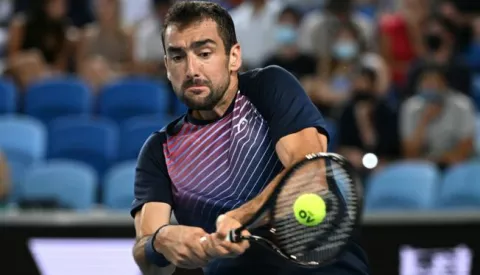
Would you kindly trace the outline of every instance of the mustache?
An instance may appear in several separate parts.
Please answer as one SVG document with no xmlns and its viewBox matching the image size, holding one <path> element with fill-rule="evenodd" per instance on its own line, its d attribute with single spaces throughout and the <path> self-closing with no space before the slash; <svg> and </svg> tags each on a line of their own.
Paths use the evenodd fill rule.
<svg viewBox="0 0 480 275">
<path fill-rule="evenodd" d="M 182 85 L 182 89 L 187 89 L 193 86 L 200 86 L 198 85 L 204 86 L 208 86 L 210 85 L 210 81 L 202 79 L 197 78 L 195 79 L 189 79 L 185 81 Z"/>
</svg>

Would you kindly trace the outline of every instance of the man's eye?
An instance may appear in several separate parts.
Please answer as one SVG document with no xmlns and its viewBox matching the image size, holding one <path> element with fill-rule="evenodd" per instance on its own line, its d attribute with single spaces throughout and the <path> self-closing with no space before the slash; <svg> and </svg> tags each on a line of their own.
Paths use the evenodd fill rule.
<svg viewBox="0 0 480 275">
<path fill-rule="evenodd" d="M 211 52 L 204 52 L 200 53 L 200 55 L 202 58 L 206 58 L 210 56 L 211 54 Z"/>
<path fill-rule="evenodd" d="M 181 56 L 173 56 L 172 59 L 175 63 L 176 62 L 181 61 L 183 57 Z"/>
</svg>

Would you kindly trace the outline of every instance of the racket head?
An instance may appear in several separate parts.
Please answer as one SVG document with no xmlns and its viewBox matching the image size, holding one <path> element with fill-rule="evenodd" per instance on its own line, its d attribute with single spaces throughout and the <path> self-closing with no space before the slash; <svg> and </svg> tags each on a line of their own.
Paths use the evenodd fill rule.
<svg viewBox="0 0 480 275">
<path fill-rule="evenodd" d="M 316 268 L 333 262 L 342 254 L 356 232 L 363 210 L 363 191 L 362 186 L 353 166 L 343 156 L 333 153 L 315 153 L 307 156 L 287 171 L 267 201 L 252 220 L 243 227 L 246 228 L 255 228 L 255 224 L 267 212 L 269 216 L 269 225 L 273 234 L 273 239 L 269 240 L 262 238 L 236 237 L 237 240 L 248 239 L 259 242 L 271 248 L 295 264 L 309 268 Z M 313 226 L 307 226 L 299 223 L 295 217 L 293 207 L 297 198 L 304 194 L 313 194 L 322 197 L 326 205 L 326 215 L 322 222 Z M 325 183 L 329 187 L 327 192 L 324 187 Z"/>
</svg>

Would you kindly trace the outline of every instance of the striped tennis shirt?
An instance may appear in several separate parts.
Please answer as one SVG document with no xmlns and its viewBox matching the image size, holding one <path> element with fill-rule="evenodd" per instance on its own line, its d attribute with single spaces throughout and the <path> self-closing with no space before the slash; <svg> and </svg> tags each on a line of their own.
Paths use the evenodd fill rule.
<svg viewBox="0 0 480 275">
<path fill-rule="evenodd" d="M 275 150 L 276 143 L 283 137 L 309 127 L 315 127 L 321 133 L 327 135 L 323 117 L 312 103 L 295 77 L 285 70 L 276 65 L 239 74 L 239 88 L 234 99 L 225 114 L 220 118 L 210 121 L 196 119 L 188 113 L 172 122 L 163 129 L 152 134 L 143 146 L 138 161 L 135 183 L 135 197 L 131 211 L 132 217 L 146 202 L 162 202 L 170 204 L 179 224 L 200 227 L 207 232 L 215 232 L 215 222 L 218 216 L 240 206 L 260 193 L 265 187 L 283 168 Z M 263 265 L 270 272 L 272 267 L 253 261 L 255 268 L 238 271 L 247 266 L 242 258 L 255 259 L 253 248 L 248 250 L 253 250 L 236 259 L 225 259 L 212 262 L 204 271 L 209 275 L 250 272 L 248 275 L 261 274 Z"/>
</svg>

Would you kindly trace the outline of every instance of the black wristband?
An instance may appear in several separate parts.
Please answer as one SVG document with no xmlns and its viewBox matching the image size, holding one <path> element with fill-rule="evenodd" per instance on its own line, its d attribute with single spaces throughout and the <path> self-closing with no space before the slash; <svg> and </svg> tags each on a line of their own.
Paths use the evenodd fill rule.
<svg viewBox="0 0 480 275">
<path fill-rule="evenodd" d="M 153 235 L 148 238 L 146 243 L 145 246 L 145 255 L 147 260 L 153 264 L 154 264 L 159 267 L 165 267 L 171 264 L 170 263 L 163 255 L 155 249 L 154 244 L 156 237 L 160 230 L 169 225 L 171 224 L 166 224 L 161 226 L 155 231 Z"/>
</svg>

